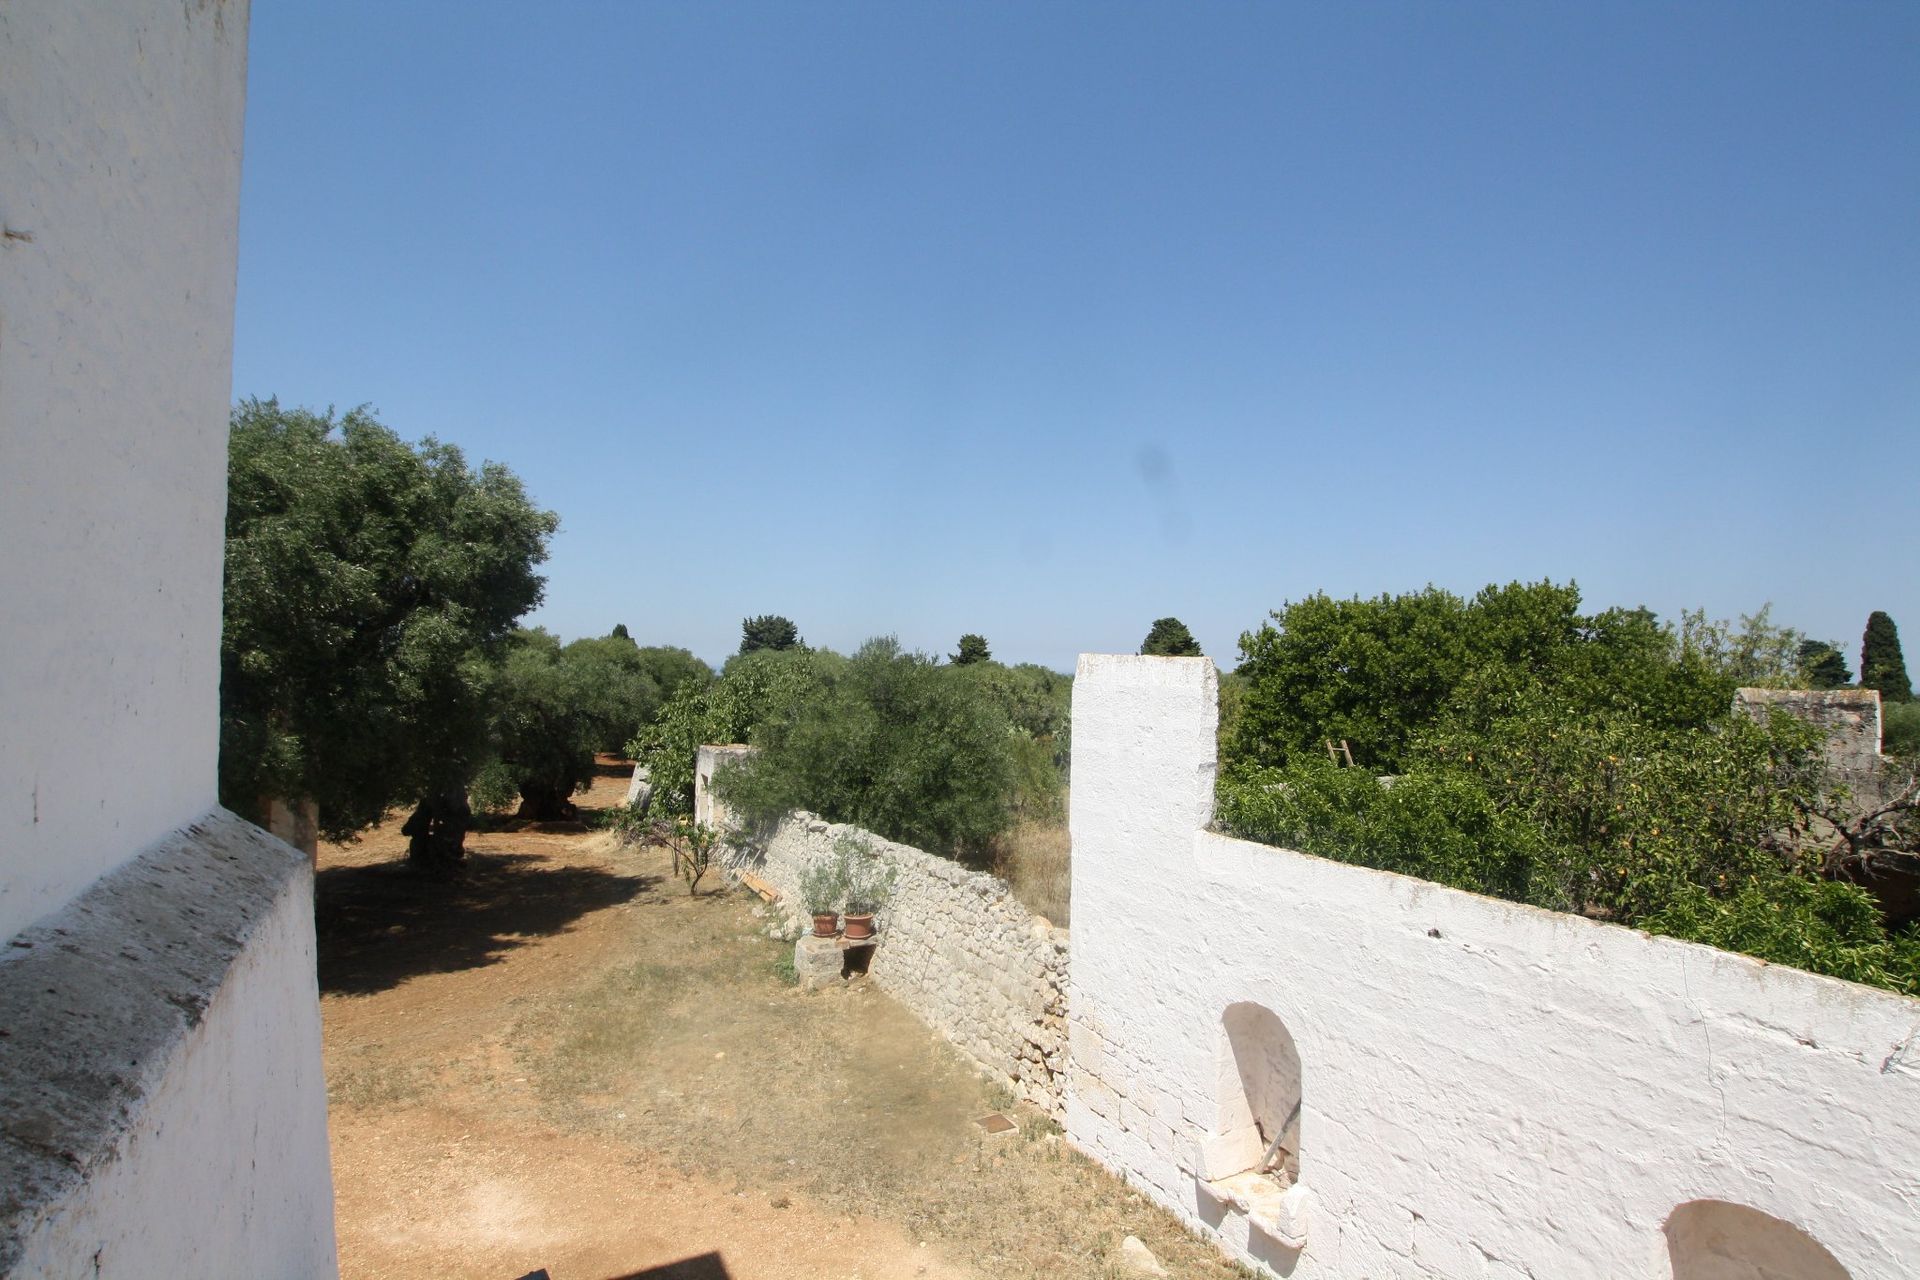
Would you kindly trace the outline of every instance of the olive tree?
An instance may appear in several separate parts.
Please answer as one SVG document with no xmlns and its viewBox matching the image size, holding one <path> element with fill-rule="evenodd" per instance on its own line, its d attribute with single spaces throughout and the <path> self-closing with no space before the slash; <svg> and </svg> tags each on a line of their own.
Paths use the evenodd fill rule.
<svg viewBox="0 0 1920 1280">
<path fill-rule="evenodd" d="M 519 478 L 499 463 L 471 467 L 459 449 L 431 438 L 410 446 L 363 407 L 341 415 L 286 408 L 272 400 L 244 400 L 233 410 L 230 441 L 221 691 L 221 797 L 231 809 L 257 817 L 272 797 L 312 798 L 327 836 L 344 839 L 402 803 L 416 806 L 408 825 L 416 859 L 449 862 L 461 854 L 467 816 L 466 787 L 488 752 L 487 693 L 495 662 L 516 619 L 541 600 L 545 580 L 537 573 L 558 518 L 531 503 Z"/>
</svg>

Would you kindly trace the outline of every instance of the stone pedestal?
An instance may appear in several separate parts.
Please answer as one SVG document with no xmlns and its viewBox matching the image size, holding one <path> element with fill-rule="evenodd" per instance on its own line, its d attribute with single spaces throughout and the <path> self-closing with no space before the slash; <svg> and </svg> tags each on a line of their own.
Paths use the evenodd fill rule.
<svg viewBox="0 0 1920 1280">
<path fill-rule="evenodd" d="M 840 940 L 834 937 L 820 937 L 809 934 L 801 937 L 795 945 L 794 966 L 798 985 L 804 990 L 815 990 L 840 982 L 844 967 L 844 955 Z"/>
</svg>

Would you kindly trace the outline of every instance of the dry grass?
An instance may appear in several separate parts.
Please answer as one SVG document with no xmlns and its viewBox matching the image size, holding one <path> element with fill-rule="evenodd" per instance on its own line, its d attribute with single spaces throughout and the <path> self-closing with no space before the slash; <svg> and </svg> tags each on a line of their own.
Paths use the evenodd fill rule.
<svg viewBox="0 0 1920 1280">
<path fill-rule="evenodd" d="M 1016 897 L 1029 909 L 1060 926 L 1070 925 L 1070 842 L 1063 803 L 1060 817 L 1044 820 L 1022 819 L 995 843 L 992 873 L 1008 881 Z"/>
<path fill-rule="evenodd" d="M 894 1002 L 864 984 L 815 995 L 800 993 L 779 976 L 789 946 L 762 937 L 742 895 L 703 898 L 678 910 L 643 909 L 635 961 L 565 999 L 529 1013 L 512 1036 L 550 1122 L 618 1139 L 692 1174 L 764 1193 L 795 1192 L 830 1210 L 891 1220 L 987 1275 L 1013 1280 L 1108 1276 L 1121 1238 L 1132 1233 L 1147 1241 L 1175 1276 L 1219 1280 L 1243 1274 L 1169 1217 L 1063 1143 L 1055 1126 L 1034 1112 L 1019 1112 L 1019 1133 L 989 1138 L 971 1121 L 993 1109 L 1015 1114 L 1009 1101 L 969 1072 L 955 1054 Z"/>
</svg>

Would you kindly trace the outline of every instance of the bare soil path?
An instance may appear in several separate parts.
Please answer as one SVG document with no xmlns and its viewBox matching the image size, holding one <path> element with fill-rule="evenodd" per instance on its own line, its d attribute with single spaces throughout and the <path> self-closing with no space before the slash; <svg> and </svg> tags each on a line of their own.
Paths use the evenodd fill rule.
<svg viewBox="0 0 1920 1280">
<path fill-rule="evenodd" d="M 1240 1274 L 1109 1175 L 1066 1148 L 1044 1117 L 1018 1112 L 1019 1133 L 990 1138 L 971 1122 L 1005 1103 L 894 1002 L 864 985 L 822 995 L 802 995 L 781 974 L 791 949 L 762 936 L 753 896 L 706 882 L 690 897 L 660 850 L 626 849 L 581 823 L 470 835 L 468 865 L 450 881 L 408 870 L 396 819 L 349 846 L 322 845 L 317 886 L 320 969 L 341 1264 L 345 1278 L 452 1276 L 512 1280 L 544 1267 L 554 1280 L 986 1280 L 1107 1276 L 1123 1235 L 1141 1235 L 1176 1276 L 1223 1278 Z M 625 772 L 610 766 L 583 801 L 584 812 L 621 801 Z"/>
</svg>

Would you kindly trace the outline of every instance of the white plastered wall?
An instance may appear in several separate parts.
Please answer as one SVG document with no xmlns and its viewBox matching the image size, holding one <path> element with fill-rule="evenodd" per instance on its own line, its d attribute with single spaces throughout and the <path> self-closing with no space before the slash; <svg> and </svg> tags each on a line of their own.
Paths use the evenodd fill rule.
<svg viewBox="0 0 1920 1280">
<path fill-rule="evenodd" d="M 247 0 L 0 0 L 0 549 L 0 940 L 0 1260 L 0 1274 L 91 1277 L 171 1275 L 330 1276 L 336 1272 L 314 961 L 310 870 L 300 856 L 216 807 L 223 525 L 248 9 Z"/>
<path fill-rule="evenodd" d="M 1920 1002 L 1688 944 L 1210 834 L 1217 680 L 1209 660 L 1086 656 L 1075 683 L 1075 783 L 1072 798 L 1074 940 L 1069 1005 L 1068 1137 L 1244 1260 L 1286 1277 L 1620 1280 L 1671 1276 L 1665 1223 L 1681 1204 L 1708 1199 L 1749 1206 L 1808 1233 L 1858 1280 L 1890 1280 L 1915 1274 L 1920 1244 Z M 1293 1250 L 1207 1190 L 1206 1152 L 1220 1119 L 1222 1014 L 1239 1001 L 1276 1013 L 1297 1045 L 1303 1082 L 1298 1191 L 1281 1224 L 1305 1234 Z"/>
<path fill-rule="evenodd" d="M 0 938 L 53 911 L 142 847 L 215 803 L 220 592 L 247 14 L 245 0 L 9 0 L 0 6 L 0 549 L 0 874 Z"/>
</svg>

